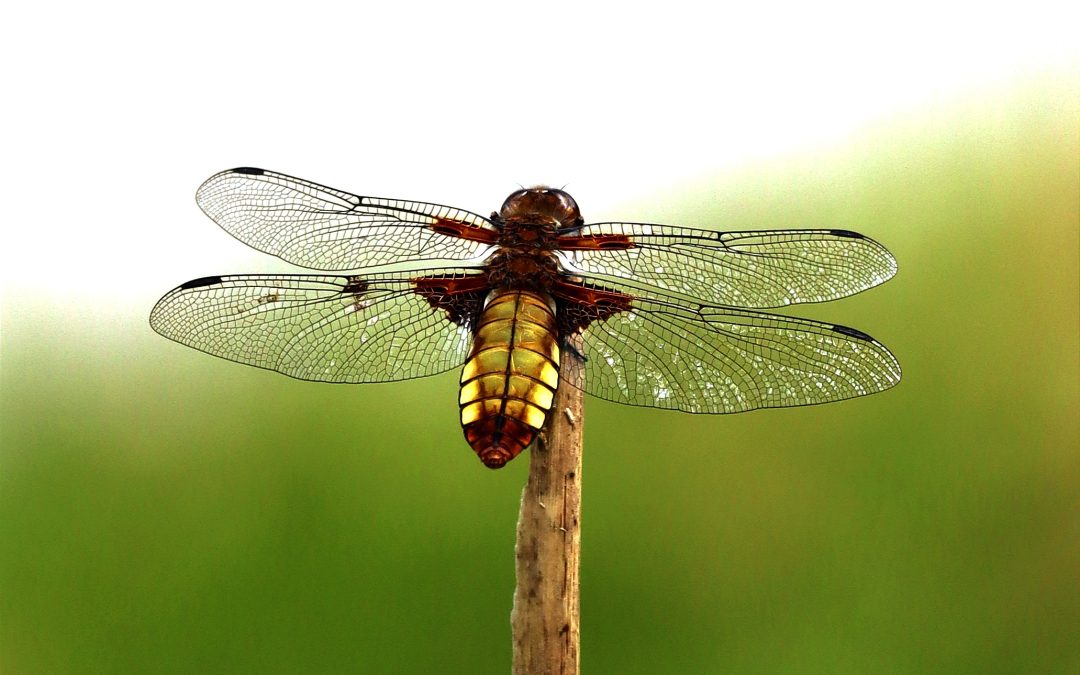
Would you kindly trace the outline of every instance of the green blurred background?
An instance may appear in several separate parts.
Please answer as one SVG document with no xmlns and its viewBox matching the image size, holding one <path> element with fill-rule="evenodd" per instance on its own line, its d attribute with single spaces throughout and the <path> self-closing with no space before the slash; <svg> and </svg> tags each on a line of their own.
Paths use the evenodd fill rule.
<svg viewBox="0 0 1080 675">
<path fill-rule="evenodd" d="M 706 176 L 675 194 L 644 196 L 620 206 L 624 218 L 726 229 L 823 226 L 856 229 L 888 245 L 900 263 L 899 276 L 876 290 L 832 304 L 799 308 L 800 314 L 858 327 L 889 345 L 905 368 L 901 386 L 882 395 L 825 406 L 718 417 L 682 415 L 586 400 L 582 589 L 582 664 L 593 673 L 1080 673 L 1080 366 L 1078 358 L 1078 119 L 1075 81 L 1048 75 L 892 116 L 838 144 Z M 3 320 L 0 505 L 0 641 L 4 673 L 381 672 L 501 673 L 509 671 L 514 528 L 527 457 L 496 473 L 483 468 L 462 440 L 456 417 L 456 374 L 390 385 L 342 386 L 310 384 L 222 361 L 168 342 L 150 331 L 145 316 L 165 287 L 146 287 L 125 311 L 105 316 L 77 303 L 5 304 Z"/>
</svg>

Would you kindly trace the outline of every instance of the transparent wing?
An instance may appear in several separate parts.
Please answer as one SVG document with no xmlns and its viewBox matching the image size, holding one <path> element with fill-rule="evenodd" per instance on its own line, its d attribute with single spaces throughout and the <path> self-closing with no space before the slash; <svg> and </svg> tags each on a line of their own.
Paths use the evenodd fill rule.
<svg viewBox="0 0 1080 675">
<path fill-rule="evenodd" d="M 880 343 L 860 331 L 836 325 L 751 311 L 706 305 L 689 307 L 671 301 L 634 299 L 631 309 L 590 324 L 583 332 L 584 390 L 591 395 L 620 403 L 701 413 L 731 413 L 759 408 L 810 405 L 865 395 L 891 388 L 900 380 L 901 368 L 892 354 Z"/>
<path fill-rule="evenodd" d="M 251 168 L 238 168 L 219 173 L 207 180 L 197 191 L 196 200 L 202 210 L 221 227 L 241 241 L 257 249 L 305 267 L 335 271 L 342 271 L 397 264 L 471 260 L 487 254 L 497 233 L 488 220 L 474 213 L 429 203 L 359 196 L 274 172 Z"/>
<path fill-rule="evenodd" d="M 827 301 L 851 295 L 885 282 L 896 273 L 896 261 L 887 249 L 870 238 L 845 230 L 790 230 L 721 232 L 638 223 L 599 223 L 587 225 L 559 241 L 566 243 L 574 236 L 596 240 L 598 247 L 559 251 L 561 261 L 569 271 L 639 289 L 657 289 L 695 299 L 699 302 L 749 308 L 768 308 L 800 303 Z"/>
<path fill-rule="evenodd" d="M 416 292 L 414 277 L 387 274 L 360 277 L 283 275 L 267 276 L 243 275 L 195 279 L 166 294 L 151 311 L 150 326 L 168 338 L 224 359 L 277 371 L 302 380 L 357 383 L 402 380 L 436 374 L 463 364 L 472 338 L 468 321 L 456 323 L 448 319 L 447 313 Z M 481 292 L 469 302 L 482 303 Z M 473 278 L 462 273 L 455 278 Z"/>
</svg>

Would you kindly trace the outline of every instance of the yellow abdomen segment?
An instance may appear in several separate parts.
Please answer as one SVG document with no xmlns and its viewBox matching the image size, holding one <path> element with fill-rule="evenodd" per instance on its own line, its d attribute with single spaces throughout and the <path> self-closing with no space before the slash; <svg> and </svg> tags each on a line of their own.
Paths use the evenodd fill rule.
<svg viewBox="0 0 1080 675">
<path fill-rule="evenodd" d="M 462 372 L 460 399 L 461 422 L 468 442 L 488 467 L 499 468 L 519 454 L 534 438 L 545 422 L 558 385 L 559 348 L 557 342 L 554 302 L 549 295 L 528 291 L 502 290 L 493 292 L 481 314 L 471 352 Z"/>
</svg>

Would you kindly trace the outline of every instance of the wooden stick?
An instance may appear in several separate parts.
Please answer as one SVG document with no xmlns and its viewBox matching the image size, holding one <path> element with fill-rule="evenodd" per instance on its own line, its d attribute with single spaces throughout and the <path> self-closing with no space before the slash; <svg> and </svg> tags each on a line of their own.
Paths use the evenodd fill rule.
<svg viewBox="0 0 1080 675">
<path fill-rule="evenodd" d="M 513 643 L 512 674 L 517 675 L 576 675 L 579 671 L 579 586 L 583 395 L 579 388 L 566 384 L 567 378 L 582 383 L 583 362 L 573 350 L 581 348 L 580 340 L 570 339 L 570 348 L 563 351 L 560 367 L 561 379 L 547 423 L 530 451 L 530 469 L 528 481 L 523 491 L 517 531 L 516 556 L 516 586 L 511 620 Z"/>
</svg>

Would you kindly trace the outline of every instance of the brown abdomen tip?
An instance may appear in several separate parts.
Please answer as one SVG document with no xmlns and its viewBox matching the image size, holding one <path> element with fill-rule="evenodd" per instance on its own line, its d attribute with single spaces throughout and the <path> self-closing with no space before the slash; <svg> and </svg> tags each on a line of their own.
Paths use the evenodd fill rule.
<svg viewBox="0 0 1080 675">
<path fill-rule="evenodd" d="M 489 468 L 496 469 L 503 467 L 513 456 L 510 452 L 500 446 L 492 446 L 479 453 L 481 461 Z"/>
</svg>

